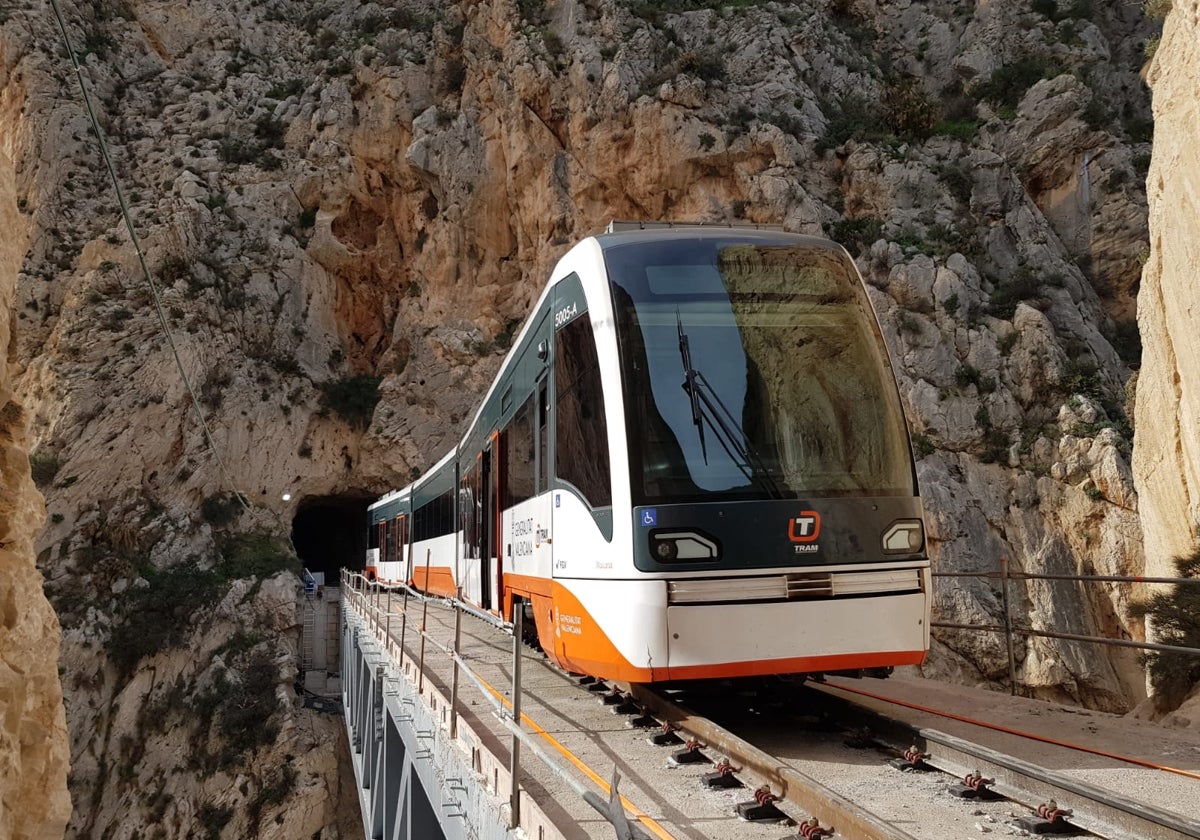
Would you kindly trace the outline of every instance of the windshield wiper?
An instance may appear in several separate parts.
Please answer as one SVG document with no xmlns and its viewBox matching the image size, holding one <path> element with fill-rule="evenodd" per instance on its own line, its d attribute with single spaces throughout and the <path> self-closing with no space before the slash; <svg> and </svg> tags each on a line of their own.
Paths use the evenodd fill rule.
<svg viewBox="0 0 1200 840">
<path fill-rule="evenodd" d="M 693 424 L 697 427 L 699 440 L 705 463 L 708 463 L 702 418 L 696 381 L 700 374 L 692 367 L 688 337 L 684 333 L 680 313 L 677 308 L 677 325 L 680 355 L 685 375 L 685 380 L 682 386 L 690 398 Z"/>
<path fill-rule="evenodd" d="M 701 372 L 692 366 L 688 337 L 683 330 L 681 316 L 677 309 L 677 326 L 681 359 L 685 376 L 682 387 L 690 396 L 693 423 L 697 428 L 702 452 L 706 464 L 708 463 L 704 433 L 704 422 L 708 423 L 718 442 L 746 479 L 752 483 L 759 482 L 774 498 L 782 498 L 783 494 L 778 484 L 766 467 L 740 425 Z"/>
</svg>

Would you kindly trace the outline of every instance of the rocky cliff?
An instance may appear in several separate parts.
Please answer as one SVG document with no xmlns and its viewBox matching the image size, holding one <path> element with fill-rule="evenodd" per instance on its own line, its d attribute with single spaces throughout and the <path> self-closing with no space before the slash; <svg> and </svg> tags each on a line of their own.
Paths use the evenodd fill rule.
<svg viewBox="0 0 1200 840">
<path fill-rule="evenodd" d="M 994 571 L 1002 557 L 1026 571 L 1136 573 L 1144 567 L 1124 392 L 1138 353 L 1133 296 L 1148 241 L 1143 177 L 1149 158 L 1149 101 L 1138 73 L 1154 25 L 1134 5 L 1040 0 L 1027 4 L 842 0 L 734 4 L 640 0 L 341 3 L 111 0 L 65 8 L 147 262 L 162 287 L 161 312 L 213 433 L 208 446 L 107 178 L 53 20 L 38 10 L 9 11 L 2 21 L 5 103 L 22 90 L 21 119 L 33 127 L 11 145 L 14 209 L 30 235 L 7 269 L 16 281 L 18 389 L 31 417 L 31 446 L 51 518 L 36 547 L 64 628 L 64 675 L 74 763 L 72 835 L 123 838 L 154 824 L 284 837 L 335 834 L 341 788 L 331 758 L 338 727 L 293 703 L 287 554 L 275 541 L 306 502 L 373 495 L 418 473 L 456 436 L 557 256 L 614 218 L 771 222 L 840 239 L 858 258 L 891 347 L 914 431 L 935 559 L 940 570 Z M 1019 639 L 1016 676 L 1030 694 L 1126 709 L 1144 690 L 1135 660 L 1071 641 Z M 1056 632 L 1141 635 L 1126 589 L 1031 581 L 1010 586 L 1016 621 Z M 998 685 L 1008 678 L 1003 640 L 988 634 L 941 630 L 928 672 Z M 1002 600 L 995 580 L 939 579 L 935 617 L 950 622 L 996 622 Z M 274 738 L 238 740 L 248 719 Z"/>
<path fill-rule="evenodd" d="M 1196 81 L 1200 76 L 1200 5 L 1194 0 L 1175 0 L 1147 78 L 1153 89 L 1155 124 L 1154 153 L 1148 176 L 1150 251 L 1138 296 L 1138 322 L 1145 343 L 1145 370 L 1138 380 L 1136 414 L 1139 432 L 1134 453 L 1134 468 L 1144 526 L 1147 570 L 1154 574 L 1173 575 L 1172 557 L 1193 553 L 1200 530 L 1200 430 L 1195 419 L 1200 416 L 1200 313 L 1191 303 L 1195 298 L 1195 271 L 1200 262 L 1200 153 L 1195 142 L 1200 121 L 1200 103 L 1196 96 Z"/>
<path fill-rule="evenodd" d="M 1200 104 L 1195 93 L 1200 71 L 1200 4 L 1193 0 L 1174 0 L 1156 55 L 1148 68 L 1155 118 L 1154 154 L 1148 176 L 1150 251 L 1138 296 L 1138 322 L 1145 344 L 1145 368 L 1138 381 L 1135 417 L 1138 427 L 1133 466 L 1145 536 L 1146 567 L 1149 574 L 1171 576 L 1178 574 L 1172 560 L 1193 555 L 1200 539 L 1200 430 L 1195 419 L 1200 416 L 1200 313 L 1195 312 L 1195 271 L 1200 262 L 1200 153 L 1194 144 L 1200 124 Z M 1176 720 L 1200 721 L 1200 693 L 1196 693 L 1177 711 Z"/>
<path fill-rule="evenodd" d="M 23 86 L 10 78 L 5 53 L 0 49 L 0 228 L 6 232 L 0 240 L 0 347 L 5 349 L 0 364 L 0 837 L 29 840 L 61 837 L 71 811 L 66 784 L 68 765 L 67 732 L 57 665 L 60 642 L 60 625 L 42 590 L 42 576 L 35 567 L 34 541 L 45 520 L 44 503 L 31 478 L 27 436 L 28 418 L 13 378 L 21 373 L 15 333 L 17 278 L 34 225 L 18 211 L 18 177 L 16 164 L 33 128 L 21 117 L 25 93 Z"/>
</svg>

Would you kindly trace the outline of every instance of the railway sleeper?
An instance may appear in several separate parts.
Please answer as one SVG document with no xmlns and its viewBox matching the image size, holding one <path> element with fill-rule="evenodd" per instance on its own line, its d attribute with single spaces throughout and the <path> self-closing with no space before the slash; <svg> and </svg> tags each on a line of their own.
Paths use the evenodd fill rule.
<svg viewBox="0 0 1200 840">
<path fill-rule="evenodd" d="M 650 743 L 656 746 L 669 746 L 682 744 L 685 742 L 675 733 L 679 730 L 675 724 L 668 721 L 663 723 L 660 732 L 648 739 Z"/>
<path fill-rule="evenodd" d="M 701 778 L 702 784 L 711 789 L 734 789 L 744 787 L 744 783 L 735 775 L 743 769 L 733 767 L 728 758 L 723 758 L 715 766 L 714 772 L 704 774 Z"/>
<path fill-rule="evenodd" d="M 735 813 L 740 817 L 750 822 L 790 822 L 791 818 L 778 808 L 775 803 L 779 801 L 779 797 L 772 793 L 768 784 L 756 789 L 754 800 L 738 803 L 735 807 Z"/>
</svg>

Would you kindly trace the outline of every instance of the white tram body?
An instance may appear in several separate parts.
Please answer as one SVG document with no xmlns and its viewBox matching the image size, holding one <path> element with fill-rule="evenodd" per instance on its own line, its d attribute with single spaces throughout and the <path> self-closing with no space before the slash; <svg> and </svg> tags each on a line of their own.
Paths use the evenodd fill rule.
<svg viewBox="0 0 1200 840">
<path fill-rule="evenodd" d="M 458 599 L 509 623 L 517 606 L 533 617 L 542 649 L 565 670 L 604 678 L 640 682 L 873 669 L 923 662 L 929 646 L 930 572 L 909 438 L 887 354 L 861 279 L 843 248 L 825 240 L 760 229 L 629 224 L 581 241 L 561 259 L 461 441 L 418 480 L 372 504 L 367 576 Z"/>
</svg>

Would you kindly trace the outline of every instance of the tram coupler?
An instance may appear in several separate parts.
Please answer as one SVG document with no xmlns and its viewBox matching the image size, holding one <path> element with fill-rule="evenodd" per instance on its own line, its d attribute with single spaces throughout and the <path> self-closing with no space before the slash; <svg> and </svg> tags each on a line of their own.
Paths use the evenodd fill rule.
<svg viewBox="0 0 1200 840">
<path fill-rule="evenodd" d="M 676 734 L 678 727 L 674 724 L 670 722 L 664 722 L 659 733 L 649 739 L 650 743 L 657 746 L 665 746 L 681 744 L 685 742 Z"/>
<path fill-rule="evenodd" d="M 627 725 L 632 728 L 647 729 L 659 727 L 659 721 L 651 715 L 644 713 L 644 709 L 639 709 L 643 713 L 633 718 L 627 722 Z"/>
<path fill-rule="evenodd" d="M 701 750 L 701 745 L 699 741 L 693 739 L 686 742 L 685 749 L 674 754 L 669 759 L 670 763 L 676 765 L 696 764 L 703 763 L 711 763 L 711 761 Z"/>
<path fill-rule="evenodd" d="M 923 752 L 914 744 L 908 748 L 901 757 L 893 759 L 888 762 L 893 768 L 906 772 L 927 772 L 935 769 L 923 760 L 931 757 L 930 754 Z"/>
<path fill-rule="evenodd" d="M 1034 816 L 1022 817 L 1015 822 L 1017 826 L 1033 834 L 1075 835 L 1081 833 L 1081 829 L 1067 821 L 1074 811 L 1070 809 L 1059 809 L 1054 799 L 1039 805 Z"/>
<path fill-rule="evenodd" d="M 701 777 L 702 783 L 710 789 L 731 789 L 744 787 L 743 782 L 734 775 L 742 769 L 733 767 L 728 758 L 722 758 L 716 765 L 714 771 Z"/>
<path fill-rule="evenodd" d="M 812 817 L 800 823 L 796 833 L 780 839 L 783 840 L 796 840 L 797 837 L 807 840 L 823 840 L 827 838 L 833 837 L 835 832 L 833 827 L 829 827 L 821 826 L 816 817 Z"/>
<path fill-rule="evenodd" d="M 748 821 L 755 822 L 777 822 L 790 820 L 775 804 L 780 798 L 772 793 L 769 786 L 765 785 L 755 791 L 754 800 L 740 803 L 735 806 L 735 811 L 738 816 Z"/>
<path fill-rule="evenodd" d="M 587 691 L 594 693 L 602 693 L 610 691 L 609 686 L 604 682 L 600 680 L 596 680 L 587 685 Z"/>
<path fill-rule="evenodd" d="M 1004 798 L 989 787 L 995 783 L 995 779 L 984 778 L 977 770 L 968 774 L 958 783 L 948 788 L 949 793 L 957 797 L 965 799 L 994 800 Z"/>
</svg>

